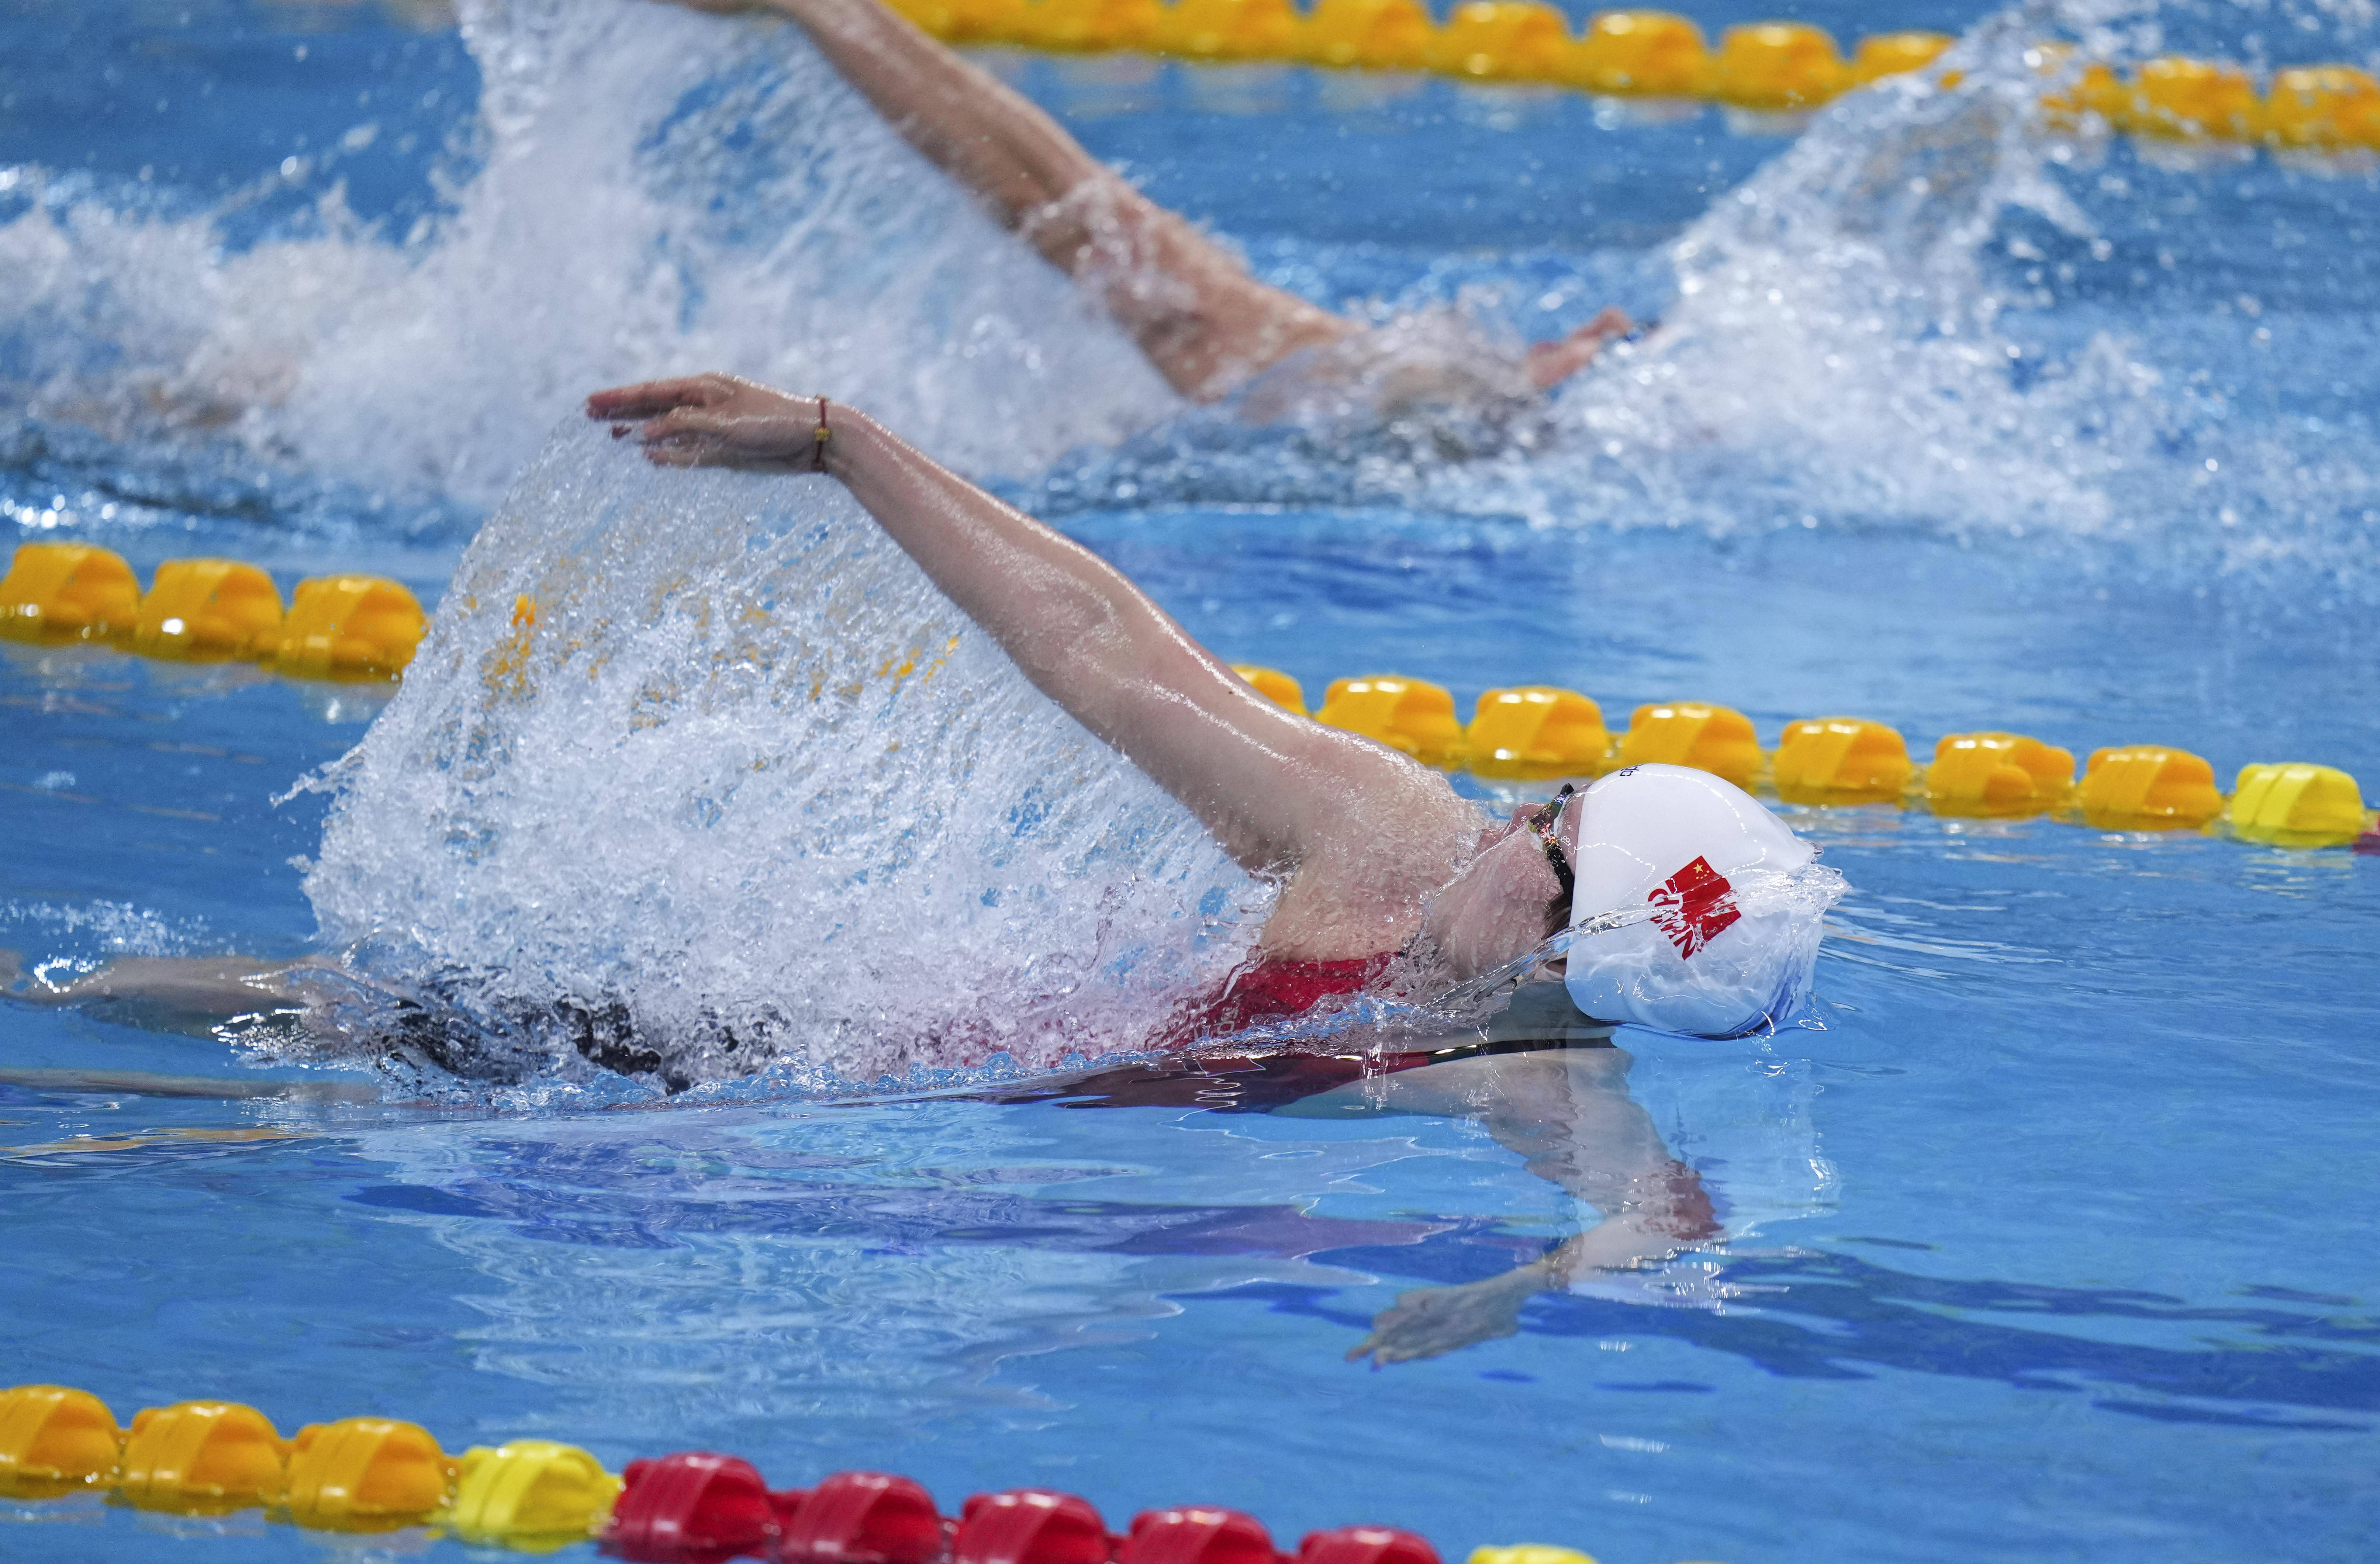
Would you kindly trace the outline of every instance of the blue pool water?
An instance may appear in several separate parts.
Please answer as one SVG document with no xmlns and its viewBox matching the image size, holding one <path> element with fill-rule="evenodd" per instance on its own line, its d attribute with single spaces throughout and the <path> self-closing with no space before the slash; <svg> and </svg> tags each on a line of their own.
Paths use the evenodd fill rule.
<svg viewBox="0 0 2380 1564">
<path fill-rule="evenodd" d="M 739 479 L 651 478 L 565 425 L 583 391 L 630 375 L 722 365 L 860 402 L 1117 562 L 1208 645 L 1305 680 L 1393 667 L 1455 689 L 1545 680 L 1602 700 L 1723 699 L 1760 725 L 1848 710 L 1911 736 L 2004 726 L 2074 748 L 2163 741 L 2215 762 L 2310 758 L 2375 777 L 2380 183 L 2368 169 L 2176 158 L 2025 129 L 2025 42 L 2062 34 L 2129 60 L 2168 46 L 2269 63 L 2374 57 L 2371 30 L 2341 6 L 1809 7 L 1828 27 L 1970 29 L 1971 90 L 1848 101 L 1798 139 L 1601 119 L 1586 100 L 1229 72 L 995 61 L 1104 155 L 1242 248 L 1268 279 L 1357 309 L 1449 300 L 1542 335 L 1615 298 L 1673 333 L 1569 389 L 1524 445 L 1454 456 L 1376 432 L 1293 439 L 1179 408 L 1123 342 L 940 187 L 783 35 L 621 4 L 422 6 L 12 3 L 0 15 L 0 495 L 13 537 L 99 540 L 142 566 L 188 552 L 400 576 L 443 621 L 400 704 L 351 688 L 0 643 L 0 942 L 60 977 L 112 956 L 344 948 L 384 979 L 434 969 L 503 1000 L 581 991 L 776 1018 L 765 1070 L 694 1050 L 678 1096 L 522 1043 L 509 1082 L 469 1081 L 267 1023 L 190 1036 L 121 1012 L 0 1009 L 8 1379 L 85 1386 L 117 1409 L 221 1395 L 296 1425 L 370 1411 L 420 1421 L 450 1449 L 531 1434 L 583 1443 L 610 1464 L 681 1447 L 738 1451 L 786 1485 L 849 1466 L 910 1473 L 942 1500 L 1028 1483 L 1084 1493 L 1111 1519 L 1188 1500 L 1253 1510 L 1281 1537 L 1359 1518 L 1422 1530 L 1451 1558 L 1484 1541 L 1550 1540 L 1620 1564 L 1679 1560 L 2363 1559 L 2380 1528 L 2374 947 L 2380 860 L 1874 809 L 1790 813 L 1847 878 L 1807 1025 L 1724 1046 L 1630 1035 L 1629 1100 L 1706 1179 L 1728 1233 L 1665 1267 L 1529 1299 L 1510 1335 L 1374 1372 L 1344 1359 L 1399 1293 L 1494 1278 L 1594 1218 L 1467 1114 L 1368 1111 L 1361 1094 L 1255 1112 L 1261 1087 L 1020 1089 L 1039 1065 L 1128 1047 L 1170 983 L 1226 966 L 1263 899 L 963 636 L 933 682 L 823 716 L 693 677 L 710 642 L 638 605 L 797 587 L 822 558 L 892 606 L 788 657 L 804 669 L 941 643 L 945 616 L 832 500 Z M 74 1502 L 0 1506 L 0 1556 L 70 1559 L 462 1557 L 454 1541 L 345 1538 Z M 662 743 L 580 722 L 611 687 L 540 663 L 533 697 L 484 701 L 471 657 L 502 635 L 465 599 L 534 580 L 623 678 L 681 682 Z M 516 758 L 495 779 L 413 764 L 457 711 Z M 766 797 L 720 779 L 780 753 L 803 761 Z M 361 745 L 330 792 L 292 789 Z"/>
</svg>

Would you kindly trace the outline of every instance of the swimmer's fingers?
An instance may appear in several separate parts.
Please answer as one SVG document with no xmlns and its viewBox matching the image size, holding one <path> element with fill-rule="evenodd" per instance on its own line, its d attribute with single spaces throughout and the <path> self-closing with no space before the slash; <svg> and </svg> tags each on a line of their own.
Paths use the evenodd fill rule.
<svg viewBox="0 0 2380 1564">
<path fill-rule="evenodd" d="M 589 395 L 585 406 L 589 418 L 596 419 L 645 419 L 681 407 L 710 407 L 729 400 L 746 383 L 727 375 L 710 374 L 652 381 L 599 391 Z"/>
</svg>

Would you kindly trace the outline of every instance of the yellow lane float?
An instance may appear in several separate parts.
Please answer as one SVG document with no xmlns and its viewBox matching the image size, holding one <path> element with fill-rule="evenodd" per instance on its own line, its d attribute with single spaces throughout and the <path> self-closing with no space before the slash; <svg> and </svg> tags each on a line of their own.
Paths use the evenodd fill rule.
<svg viewBox="0 0 2380 1564">
<path fill-rule="evenodd" d="M 1026 46 L 1062 53 L 1097 53 L 1143 50 L 1151 46 L 1164 19 L 1164 7 L 1156 0 L 1041 0 L 1026 10 L 1024 26 L 1012 41 Z"/>
<path fill-rule="evenodd" d="M 1743 109 L 1776 112 L 1815 108 L 1831 101 L 1853 84 L 1833 38 L 1822 30 L 1802 23 L 1767 22 L 1731 28 L 1723 35 L 1714 70 L 1714 96 L 1721 103 Z"/>
<path fill-rule="evenodd" d="M 1864 86 L 1885 78 L 1924 69 L 1954 44 L 1954 38 L 1939 32 L 1911 30 L 1865 37 L 1860 41 L 1848 68 L 1851 85 Z"/>
<path fill-rule="evenodd" d="M 2150 60 L 2141 67 L 2131 91 L 2112 120 L 2116 127 L 2134 134 L 2170 139 L 2218 139 L 2251 142 L 2262 134 L 2265 109 L 2246 71 L 2228 65 L 2168 56 Z"/>
<path fill-rule="evenodd" d="M 1547 781 L 1567 777 L 1593 777 L 1608 769 L 1611 739 L 1598 704 L 1578 692 L 1549 686 L 1525 686 L 1485 691 L 1478 699 L 1466 732 L 1470 770 L 1478 777 L 1501 780 Z"/>
<path fill-rule="evenodd" d="M 1881 723 L 1849 718 L 1822 718 L 1788 724 L 1782 734 L 1772 763 L 1772 783 L 1779 798 L 1788 803 L 1822 806 L 1900 802 L 1915 770 L 1900 733 Z"/>
<path fill-rule="evenodd" d="M 1663 11 L 1615 11 L 1598 13 L 1589 20 L 1573 56 L 1572 81 L 1590 91 L 1606 95 L 1691 99 L 1707 96 L 1714 65 L 1701 28 L 1684 17 Z"/>
<path fill-rule="evenodd" d="M 2222 812 L 2224 801 L 2207 760 L 2188 752 L 2152 745 L 2101 748 L 2089 755 L 2077 800 L 2085 823 L 2098 829 L 2122 830 L 2187 830 L 2206 825 Z"/>
<path fill-rule="evenodd" d="M 2015 818 L 2046 813 L 2061 806 L 2071 789 L 2074 761 L 2070 752 L 2017 734 L 1988 732 L 1947 735 L 1939 740 L 1925 778 L 1925 797 L 1934 814 L 1955 817 Z"/>
<path fill-rule="evenodd" d="M 1277 670 L 1250 664 L 1231 664 L 1232 672 L 1247 683 L 1267 698 L 1301 716 L 1308 715 L 1302 686 L 1296 679 Z"/>
<path fill-rule="evenodd" d="M 1152 42 L 1158 51 L 1194 59 L 1224 60 L 1293 60 L 1301 30 L 1301 18 L 1288 0 L 1180 0 L 1162 11 Z"/>
<path fill-rule="evenodd" d="M 131 633 L 129 648 L 138 654 L 167 660 L 218 661 L 250 659 L 270 651 L 276 641 L 283 615 L 281 597 L 269 576 L 252 564 L 224 559 L 167 560 L 157 567 Z"/>
<path fill-rule="evenodd" d="M 113 640 L 129 633 L 140 613 L 140 595 L 137 578 L 125 560 L 111 551 L 90 545 L 34 542 L 18 546 L 6 579 L 0 581 L 0 634 L 13 639 L 52 643 L 78 640 Z"/>
<path fill-rule="evenodd" d="M 1697 702 L 1651 703 L 1636 708 L 1616 750 L 1617 766 L 1663 762 L 1711 772 L 1749 792 L 1764 758 L 1750 720 L 1732 709 Z"/>
<path fill-rule="evenodd" d="M 1553 6 L 1532 0 L 1471 0 L 1457 6 L 1430 43 L 1426 63 L 1443 74 L 1469 79 L 1546 82 L 1560 80 L 1569 75 L 1572 41 L 1565 16 Z"/>
<path fill-rule="evenodd" d="M 1414 0 L 1319 0 L 1306 20 L 1302 58 L 1308 63 L 1330 67 L 1399 71 L 1422 69 L 1427 65 L 1435 26 L 1427 10 Z"/>
<path fill-rule="evenodd" d="M 2233 794 L 2226 808 L 2226 818 L 2232 834 L 2244 840 L 2291 848 L 2319 848 L 2351 844 L 2373 824 L 2356 778 L 2335 768 L 2302 763 L 2251 764 L 2238 773 Z"/>
<path fill-rule="evenodd" d="M 1463 765 L 1467 756 L 1467 739 L 1455 715 L 1451 695 L 1444 687 L 1426 681 L 1385 674 L 1337 680 L 1328 686 L 1322 709 L 1314 715 L 1318 721 L 1372 738 L 1430 766 L 1451 769 Z"/>
<path fill-rule="evenodd" d="M 2345 65 L 2289 68 L 2276 73 L 2265 104 L 2265 137 L 2269 145 L 2283 149 L 2331 152 L 2355 148 L 2380 148 L 2380 83 L 2366 72 Z"/>
<path fill-rule="evenodd" d="M 1551 1545 L 1536 1544 L 1477 1546 L 1468 1557 L 1466 1564 L 1597 1564 L 1593 1557 L 1580 1551 Z"/>
<path fill-rule="evenodd" d="M 550 1551 L 587 1538 L 602 1528 L 622 1491 L 622 1478 L 605 1471 L 591 1454 L 576 1447 L 545 1440 L 529 1439 L 467 1449 L 457 1463 L 454 1496 L 445 1523 L 465 1541 L 480 1545 L 499 1544 L 528 1551 Z"/>
</svg>

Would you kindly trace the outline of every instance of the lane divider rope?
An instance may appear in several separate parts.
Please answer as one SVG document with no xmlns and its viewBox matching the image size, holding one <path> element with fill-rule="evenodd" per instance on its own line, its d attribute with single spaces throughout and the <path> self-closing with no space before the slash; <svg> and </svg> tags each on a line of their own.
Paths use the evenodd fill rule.
<svg viewBox="0 0 2380 1564">
<path fill-rule="evenodd" d="M 1899 731 L 1864 718 L 1825 717 L 1787 723 L 1774 750 L 1763 749 L 1750 719 L 1729 707 L 1689 701 L 1641 705 L 1616 739 L 1591 697 L 1547 685 L 1487 690 L 1464 724 L 1449 690 L 1427 680 L 1383 673 L 1332 682 L 1320 709 L 1308 714 L 1301 684 L 1280 671 L 1243 664 L 1233 670 L 1270 700 L 1324 723 L 1375 739 L 1427 765 L 1504 783 L 1589 779 L 1625 765 L 1657 761 L 1699 768 L 1789 804 L 1820 806 L 1900 804 L 1952 817 L 2009 818 L 2052 815 L 2111 831 L 2222 829 L 2243 840 L 2281 847 L 2380 849 L 2380 832 L 2355 778 L 2339 769 L 2305 762 L 2252 763 L 2238 772 L 2228 798 L 2204 758 L 2173 746 L 2145 744 L 2100 748 L 2087 757 L 2078 783 L 2073 753 L 2021 734 L 1994 731 L 1944 735 L 1921 770 Z M 417 600 L 401 583 L 367 576 L 330 576 L 299 582 L 286 612 L 271 578 L 254 565 L 215 558 L 164 561 L 145 595 L 122 557 L 91 544 L 24 543 L 0 586 L 0 637 L 45 643 L 98 642 L 174 661 L 253 659 L 293 676 L 393 680 L 409 661 L 428 624 Z M 515 637 L 486 672 L 490 680 L 521 682 L 540 624 L 538 605 L 525 597 L 515 606 Z M 920 664 L 916 652 L 879 672 L 905 678 Z"/>
<path fill-rule="evenodd" d="M 1436 74 L 1474 82 L 1553 85 L 1611 98 L 1713 103 L 1755 115 L 1800 115 L 1882 79 L 1926 69 L 1956 41 L 1939 32 L 1901 31 L 1863 37 L 1848 58 L 1832 35 L 1806 22 L 1764 21 L 1727 28 L 1715 51 L 1695 21 L 1667 10 L 1616 10 L 1595 13 L 1576 34 L 1560 7 L 1535 0 L 1469 0 L 1439 22 L 1421 0 L 1319 0 L 1306 12 L 1286 0 L 890 0 L 911 21 L 942 41 L 1061 54 L 1139 53 L 1210 63 L 1281 63 L 1342 69 Z M 2091 118 L 2117 132 L 2160 140 L 2265 144 L 2285 153 L 2320 154 L 2380 150 L 2380 80 L 2344 63 L 2273 70 L 2262 92 L 2245 67 L 2178 55 L 2154 57 L 2123 78 L 2103 62 L 2075 67 L 2070 46 L 2046 42 L 2029 52 L 2028 62 L 2046 75 L 2072 75 L 2072 83 L 2046 93 L 2041 104 L 2050 124 L 2072 129 Z M 1963 73 L 1944 71 L 1937 84 L 1954 88 Z"/>
<path fill-rule="evenodd" d="M 0 587 L 0 637 L 45 644 L 92 642 L 116 645 L 144 656 L 173 661 L 256 661 L 294 677 L 393 680 L 409 661 L 429 623 L 412 591 L 384 577 L 348 574 L 310 578 L 298 583 L 286 610 L 270 576 L 251 564 L 209 557 L 161 563 L 145 595 L 127 561 L 110 550 L 88 544 L 34 542 L 20 545 Z"/>
<path fill-rule="evenodd" d="M 1541 685 L 1489 689 L 1479 697 L 1469 723 L 1459 721 L 1451 692 L 1427 680 L 1383 674 L 1334 681 L 1315 720 L 1375 739 L 1427 765 L 1501 782 L 1540 783 L 1593 778 L 1627 765 L 1658 762 L 1692 767 L 1794 806 L 1920 806 L 1939 816 L 2010 818 L 2048 815 L 2115 831 L 2197 830 L 2218 826 L 2238 839 L 2286 848 L 2352 847 L 2380 853 L 2380 828 L 2354 776 L 2336 768 L 2302 762 L 2256 763 L 2240 769 L 2228 797 L 2216 786 L 2210 762 L 2178 747 L 2145 743 L 2102 748 L 2089 754 L 2078 782 L 2073 753 L 2025 735 L 1998 731 L 1946 734 L 1921 770 L 1900 732 L 1881 722 L 1845 716 L 1787 722 L 1774 749 L 1763 749 L 1750 719 L 1730 708 L 1695 701 L 1651 703 L 1637 707 L 1616 739 L 1594 699 L 1574 690 Z M 1301 685 L 1278 670 L 1242 664 L 1232 670 L 1276 704 L 1307 715 Z"/>
<path fill-rule="evenodd" d="M 373 1534 L 422 1526 L 474 1545 L 542 1553 L 595 1538 L 607 1554 L 639 1564 L 721 1564 L 740 1557 L 794 1564 L 1441 1564 L 1435 1547 L 1415 1533 L 1358 1524 L 1309 1533 L 1293 1554 L 1280 1550 L 1256 1518 L 1220 1507 L 1182 1506 L 1140 1512 L 1123 1535 L 1111 1534 L 1095 1507 L 1079 1497 L 1033 1487 L 969 1497 L 957 1517 L 942 1516 L 926 1488 L 907 1477 L 870 1472 L 835 1472 L 807 1490 L 771 1490 L 752 1463 L 717 1452 L 686 1451 L 634 1461 L 613 1475 L 585 1449 L 551 1440 L 522 1439 L 448 1456 L 420 1425 L 372 1415 L 304 1426 L 287 1439 L 253 1406 L 202 1400 L 143 1409 L 121 1427 L 105 1403 L 87 1391 L 49 1384 L 0 1389 L 0 1496 L 36 1502 L 96 1491 L 135 1509 L 208 1516 L 262 1508 L 273 1520 L 322 1531 Z M 1467 1564 L 1596 1564 L 1589 1555 L 1545 1544 L 1475 1549 Z"/>
</svg>

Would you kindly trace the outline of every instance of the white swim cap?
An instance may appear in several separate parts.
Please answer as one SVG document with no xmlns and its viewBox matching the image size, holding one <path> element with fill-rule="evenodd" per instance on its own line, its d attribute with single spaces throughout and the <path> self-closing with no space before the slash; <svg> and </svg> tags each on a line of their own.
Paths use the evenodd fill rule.
<svg viewBox="0 0 2380 1564">
<path fill-rule="evenodd" d="M 1826 909 L 1842 891 L 1839 875 L 1814 866 L 1815 850 L 1755 799 L 1715 775 L 1677 766 L 1644 763 L 1603 777 L 1581 794 L 1566 987 L 1578 1007 L 1592 1017 L 1715 1038 L 1740 1036 L 1789 1015 L 1808 995 Z"/>
</svg>

